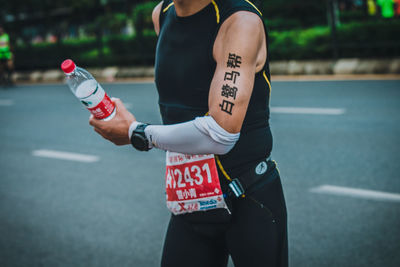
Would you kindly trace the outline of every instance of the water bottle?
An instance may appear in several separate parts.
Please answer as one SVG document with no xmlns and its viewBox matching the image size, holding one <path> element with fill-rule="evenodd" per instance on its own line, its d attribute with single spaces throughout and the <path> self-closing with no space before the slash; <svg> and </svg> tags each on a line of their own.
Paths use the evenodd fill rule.
<svg viewBox="0 0 400 267">
<path fill-rule="evenodd" d="M 91 113 L 96 119 L 100 119 L 105 121 L 110 120 L 115 116 L 116 109 L 114 104 L 101 86 L 90 73 L 86 70 L 75 65 L 75 64 L 71 59 L 67 59 L 61 64 L 61 68 L 66 75 L 66 82 L 69 87 L 74 94 L 80 101 Z"/>
</svg>

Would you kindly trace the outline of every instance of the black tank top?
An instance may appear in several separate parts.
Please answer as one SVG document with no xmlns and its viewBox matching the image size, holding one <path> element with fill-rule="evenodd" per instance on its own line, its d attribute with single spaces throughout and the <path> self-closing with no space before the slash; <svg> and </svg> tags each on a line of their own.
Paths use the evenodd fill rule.
<svg viewBox="0 0 400 267">
<path fill-rule="evenodd" d="M 162 118 L 164 124 L 173 124 L 191 120 L 198 116 L 204 116 L 208 111 L 208 96 L 211 83 L 217 64 L 213 58 L 213 45 L 219 29 L 225 20 L 234 13 L 240 11 L 247 11 L 255 13 L 262 18 L 260 12 L 251 2 L 244 0 L 214 0 L 202 10 L 193 15 L 185 17 L 178 17 L 172 0 L 165 0 L 162 6 L 160 14 L 160 31 L 157 45 L 155 67 L 155 80 L 159 96 L 159 105 Z M 270 77 L 268 55 L 267 60 L 262 70 L 255 75 L 254 86 L 246 115 L 242 126 L 240 138 L 233 149 L 227 154 L 219 157 L 223 166 L 227 172 L 233 175 L 244 165 L 269 156 L 272 148 L 272 137 L 269 126 L 269 115 Z"/>
</svg>

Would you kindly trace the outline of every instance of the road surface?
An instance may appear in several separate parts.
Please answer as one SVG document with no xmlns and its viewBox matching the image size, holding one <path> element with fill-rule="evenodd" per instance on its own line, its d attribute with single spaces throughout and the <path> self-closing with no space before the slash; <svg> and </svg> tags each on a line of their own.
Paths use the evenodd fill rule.
<svg viewBox="0 0 400 267">
<path fill-rule="evenodd" d="M 88 112 L 82 108 L 64 84 L 50 85 L 28 85 L 0 91 L 0 266 L 97 266 L 159 266 L 163 240 L 169 217 L 166 207 L 163 185 L 164 152 L 154 150 L 148 153 L 140 153 L 128 146 L 117 147 L 102 139 L 88 125 Z M 289 216 L 289 234 L 290 264 L 295 267 L 330 266 L 400 266 L 400 81 L 315 81 L 311 82 L 276 82 L 272 84 L 271 123 L 274 139 L 273 157 L 278 163 L 284 186 Z M 156 91 L 153 83 L 114 83 L 103 85 L 110 95 L 121 98 L 141 122 L 160 123 Z"/>
</svg>

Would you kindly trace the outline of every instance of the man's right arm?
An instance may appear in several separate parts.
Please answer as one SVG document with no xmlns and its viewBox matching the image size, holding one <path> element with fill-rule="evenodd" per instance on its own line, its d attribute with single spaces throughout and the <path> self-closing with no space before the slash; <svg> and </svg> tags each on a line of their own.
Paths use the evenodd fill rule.
<svg viewBox="0 0 400 267">
<path fill-rule="evenodd" d="M 152 19 L 154 27 L 154 29 L 157 35 L 158 35 L 160 30 L 159 19 L 161 10 L 163 3 L 163 1 L 161 1 L 153 10 L 152 15 Z"/>
</svg>

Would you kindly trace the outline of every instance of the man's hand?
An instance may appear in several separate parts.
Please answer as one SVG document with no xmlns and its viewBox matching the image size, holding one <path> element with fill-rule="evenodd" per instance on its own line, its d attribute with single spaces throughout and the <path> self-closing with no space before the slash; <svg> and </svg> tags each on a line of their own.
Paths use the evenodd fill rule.
<svg viewBox="0 0 400 267">
<path fill-rule="evenodd" d="M 126 109 L 121 100 L 116 98 L 110 99 L 113 101 L 116 107 L 116 113 L 114 118 L 109 121 L 104 121 L 96 119 L 90 115 L 89 124 L 93 126 L 95 131 L 101 135 L 104 138 L 110 141 L 116 145 L 125 145 L 131 143 L 128 134 L 130 126 L 132 122 L 136 121 L 135 117 Z"/>
</svg>

